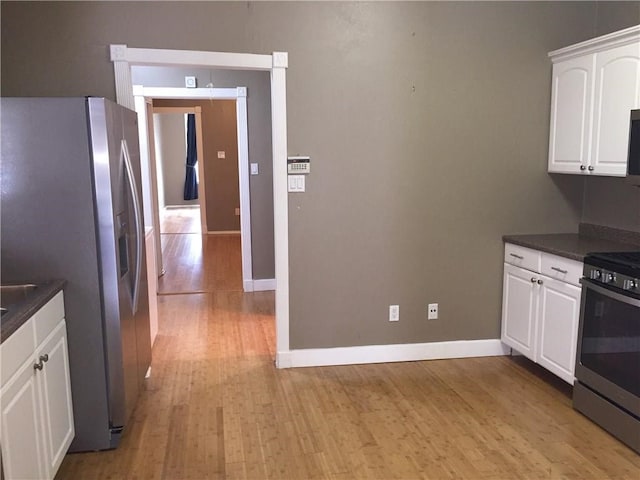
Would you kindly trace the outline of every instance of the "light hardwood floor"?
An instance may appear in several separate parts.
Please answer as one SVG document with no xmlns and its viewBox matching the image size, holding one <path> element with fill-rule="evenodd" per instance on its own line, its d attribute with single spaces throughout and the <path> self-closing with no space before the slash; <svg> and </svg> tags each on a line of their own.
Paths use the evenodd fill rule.
<svg viewBox="0 0 640 480">
<path fill-rule="evenodd" d="M 280 370 L 274 369 L 274 297 L 272 292 L 245 293 L 229 290 L 200 294 L 159 296 L 160 330 L 153 352 L 152 372 L 118 450 L 66 456 L 57 479 L 297 479 L 320 478 L 347 479 L 366 478 L 389 479 L 634 479 L 640 478 L 640 457 L 571 408 L 570 387 L 523 358 L 502 357 Z"/>
<path fill-rule="evenodd" d="M 241 238 L 239 234 L 201 235 L 199 209 L 195 208 L 169 209 L 163 211 L 161 225 L 161 233 L 164 273 L 158 280 L 158 294 L 199 293 L 226 290 L 242 290 Z"/>
<path fill-rule="evenodd" d="M 161 211 L 160 216 L 160 228 L 161 234 L 198 234 L 202 233 L 200 221 L 200 207 L 188 207 L 186 208 L 166 208 Z"/>
</svg>

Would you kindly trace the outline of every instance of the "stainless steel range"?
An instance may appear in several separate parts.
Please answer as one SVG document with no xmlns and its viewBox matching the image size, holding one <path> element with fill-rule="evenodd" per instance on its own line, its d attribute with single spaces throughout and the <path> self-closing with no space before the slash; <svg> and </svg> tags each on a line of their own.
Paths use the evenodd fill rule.
<svg viewBox="0 0 640 480">
<path fill-rule="evenodd" d="M 598 253 L 590 254 L 585 258 L 578 341 L 576 367 L 576 379 L 573 392 L 573 406 L 640 454 L 640 251 L 631 252 Z"/>
</svg>

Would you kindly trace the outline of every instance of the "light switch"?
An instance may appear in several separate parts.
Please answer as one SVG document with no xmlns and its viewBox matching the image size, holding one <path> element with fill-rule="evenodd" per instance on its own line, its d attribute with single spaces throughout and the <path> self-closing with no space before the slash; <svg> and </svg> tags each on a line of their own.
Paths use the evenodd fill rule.
<svg viewBox="0 0 640 480">
<path fill-rule="evenodd" d="M 217 154 L 218 159 L 224 159 L 225 157 L 225 151 L 218 151 Z"/>
<path fill-rule="evenodd" d="M 288 175 L 288 192 L 305 192 L 305 175 Z"/>
<path fill-rule="evenodd" d="M 250 166 L 250 171 L 251 175 L 257 175 L 259 174 L 259 170 L 258 163 L 251 163 Z"/>
</svg>

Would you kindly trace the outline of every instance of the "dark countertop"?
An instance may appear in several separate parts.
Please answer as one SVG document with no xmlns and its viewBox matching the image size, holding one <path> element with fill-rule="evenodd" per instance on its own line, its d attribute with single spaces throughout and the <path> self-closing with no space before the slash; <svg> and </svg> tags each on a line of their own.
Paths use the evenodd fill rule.
<svg viewBox="0 0 640 480">
<path fill-rule="evenodd" d="M 25 323 L 42 307 L 60 291 L 62 290 L 66 282 L 63 280 L 53 280 L 49 282 L 37 282 L 38 288 L 28 295 L 24 301 L 11 305 L 6 314 L 2 315 L 0 323 L 0 344 L 8 338 Z"/>
<path fill-rule="evenodd" d="M 523 235 L 503 235 L 504 242 L 526 247 L 557 255 L 579 261 L 583 261 L 587 253 L 596 252 L 631 251 L 640 251 L 640 233 L 632 232 L 587 224 L 581 224 L 578 233 L 543 234 Z"/>
</svg>

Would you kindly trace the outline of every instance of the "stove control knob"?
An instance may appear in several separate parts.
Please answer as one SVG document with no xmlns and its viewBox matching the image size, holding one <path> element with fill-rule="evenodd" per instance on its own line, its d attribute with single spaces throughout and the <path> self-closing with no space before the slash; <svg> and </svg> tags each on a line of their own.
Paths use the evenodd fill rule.
<svg viewBox="0 0 640 480">
<path fill-rule="evenodd" d="M 623 288 L 625 290 L 637 290 L 639 287 L 639 280 L 637 279 L 629 279 L 624 281 Z"/>
<path fill-rule="evenodd" d="M 611 283 L 616 281 L 616 278 L 614 273 L 606 273 L 603 280 L 605 284 L 606 283 Z"/>
<path fill-rule="evenodd" d="M 602 272 L 599 270 L 591 270 L 590 274 L 590 278 L 593 280 L 599 280 L 602 276 Z"/>
</svg>

